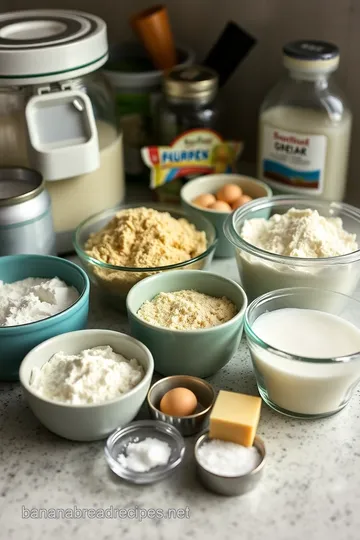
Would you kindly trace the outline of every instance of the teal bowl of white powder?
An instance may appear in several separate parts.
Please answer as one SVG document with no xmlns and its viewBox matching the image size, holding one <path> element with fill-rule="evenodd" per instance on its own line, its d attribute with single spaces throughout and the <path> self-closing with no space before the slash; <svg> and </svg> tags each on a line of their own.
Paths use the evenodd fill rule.
<svg viewBox="0 0 360 540">
<path fill-rule="evenodd" d="M 19 380 L 19 366 L 26 354 L 37 345 L 50 338 L 63 333 L 86 328 L 88 316 L 90 283 L 86 273 L 74 263 L 58 257 L 38 255 L 14 255 L 0 258 L 0 381 L 7 381 Z"/>
<path fill-rule="evenodd" d="M 57 336 L 42 343 L 26 355 L 20 367 L 20 380 L 24 395 L 33 413 L 44 426 L 54 433 L 66 439 L 80 441 L 92 441 L 105 439 L 118 428 L 131 422 L 138 413 L 145 399 L 150 386 L 154 367 L 152 354 L 142 343 L 127 335 L 114 331 L 102 329 L 87 329 Z"/>
</svg>

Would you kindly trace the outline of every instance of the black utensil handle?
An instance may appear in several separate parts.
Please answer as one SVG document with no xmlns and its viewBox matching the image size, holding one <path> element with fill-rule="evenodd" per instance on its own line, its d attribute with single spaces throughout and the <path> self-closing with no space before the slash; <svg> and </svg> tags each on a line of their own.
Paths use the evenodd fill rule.
<svg viewBox="0 0 360 540">
<path fill-rule="evenodd" d="M 217 41 L 209 52 L 202 65 L 207 66 L 215 70 L 219 76 L 219 86 L 221 87 L 226 83 L 237 67 L 244 59 L 252 48 L 258 41 L 247 32 L 239 27 L 235 22 L 229 21 Z"/>
</svg>

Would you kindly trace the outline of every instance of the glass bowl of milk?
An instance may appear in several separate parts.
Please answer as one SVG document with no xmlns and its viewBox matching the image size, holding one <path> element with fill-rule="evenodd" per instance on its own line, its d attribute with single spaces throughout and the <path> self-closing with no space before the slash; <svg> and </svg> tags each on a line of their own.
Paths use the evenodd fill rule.
<svg viewBox="0 0 360 540">
<path fill-rule="evenodd" d="M 237 264 L 241 282 L 250 302 L 266 292 L 287 287 L 311 287 L 333 290 L 351 296 L 354 292 L 360 279 L 360 210 L 348 204 L 318 200 L 308 197 L 284 195 L 258 199 L 236 210 L 227 219 L 224 225 L 224 233 L 228 240 L 234 245 Z M 316 213 L 321 217 L 309 222 L 314 223 L 314 230 L 303 230 L 301 224 L 297 228 L 295 219 L 292 227 L 279 231 L 273 238 L 275 249 L 271 251 L 261 247 L 263 238 L 256 238 L 260 242 L 251 243 L 242 237 L 244 225 L 251 224 L 255 228 L 260 220 L 264 222 L 289 213 L 293 210 Z M 338 248 L 342 233 L 354 235 L 355 245 L 341 245 L 343 254 L 335 256 L 324 256 L 328 247 L 329 253 L 336 252 L 333 248 Z M 332 226 L 327 230 L 319 229 L 319 221 L 322 217 L 331 222 L 335 218 L 340 218 L 341 233 L 337 230 L 334 237 L 330 236 Z M 278 245 L 293 248 L 291 256 L 281 254 L 281 249 L 275 252 Z M 322 253 L 316 257 L 312 255 L 317 243 L 321 245 Z M 311 248 L 305 256 L 301 253 Z M 308 244 L 304 248 L 304 242 Z"/>
<path fill-rule="evenodd" d="M 360 380 L 360 302 L 354 298 L 328 290 L 299 287 L 276 290 L 259 297 L 250 304 L 246 311 L 244 327 L 260 395 L 265 402 L 276 411 L 289 416 L 309 419 L 329 416 L 341 410 L 350 400 Z"/>
</svg>

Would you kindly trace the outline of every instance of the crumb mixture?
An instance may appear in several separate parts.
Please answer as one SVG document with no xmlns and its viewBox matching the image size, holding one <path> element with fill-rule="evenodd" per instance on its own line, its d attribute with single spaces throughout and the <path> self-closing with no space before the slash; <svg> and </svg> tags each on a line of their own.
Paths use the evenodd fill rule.
<svg viewBox="0 0 360 540">
<path fill-rule="evenodd" d="M 338 217 L 323 217 L 316 210 L 291 208 L 284 214 L 275 214 L 270 219 L 256 218 L 245 221 L 240 236 L 249 243 L 259 248 L 276 254 L 293 257 L 308 258 L 318 258 L 338 256 L 350 253 L 357 250 L 356 234 L 352 234 L 343 229 L 343 221 Z"/>
<path fill-rule="evenodd" d="M 167 293 L 161 292 L 150 301 L 146 301 L 139 309 L 137 315 L 146 322 L 155 326 L 178 330 L 202 329 L 220 325 L 230 320 L 237 314 L 238 310 L 234 303 L 225 297 L 214 297 L 192 290 L 183 290 Z"/>
<path fill-rule="evenodd" d="M 151 268 L 179 263 L 190 259 L 204 252 L 207 246 L 205 232 L 197 230 L 194 225 L 183 218 L 175 219 L 167 212 L 160 212 L 152 208 L 139 207 L 119 211 L 103 229 L 96 233 L 91 234 L 85 246 L 86 254 L 100 261 L 118 266 L 141 268 Z"/>
</svg>

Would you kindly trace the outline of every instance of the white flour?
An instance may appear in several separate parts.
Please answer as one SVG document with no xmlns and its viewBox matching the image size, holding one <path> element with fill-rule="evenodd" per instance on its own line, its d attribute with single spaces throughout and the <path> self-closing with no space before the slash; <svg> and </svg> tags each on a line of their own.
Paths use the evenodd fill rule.
<svg viewBox="0 0 360 540">
<path fill-rule="evenodd" d="M 343 229 L 343 224 L 341 219 L 337 217 L 332 218 L 320 216 L 316 210 L 308 209 L 303 210 L 292 208 L 284 214 L 275 214 L 270 219 L 256 218 L 245 221 L 241 233 L 241 237 L 250 244 L 269 252 L 285 256 L 307 258 L 318 258 L 338 256 L 350 253 L 357 250 L 356 234 L 352 234 Z"/>
<path fill-rule="evenodd" d="M 29 278 L 12 283 L 4 283 L 0 280 L 0 327 L 15 326 L 29 323 L 41 320 L 62 312 L 73 304 L 79 297 L 78 291 L 61 280 L 56 277 L 51 279 L 47 278 Z"/>
<path fill-rule="evenodd" d="M 261 218 L 256 218 L 245 221 L 240 236 L 247 242 L 267 252 L 292 258 L 294 265 L 289 261 L 276 262 L 267 260 L 261 256 L 250 255 L 241 249 L 236 249 L 236 256 L 242 283 L 250 301 L 263 294 L 278 289 L 292 287 L 309 287 L 327 289 L 340 292 L 346 295 L 352 295 L 357 285 L 360 275 L 358 264 L 336 264 L 328 263 L 325 258 L 343 255 L 356 251 L 358 247 L 355 234 L 351 234 L 343 228 L 342 220 L 338 218 L 323 217 L 316 211 L 309 209 L 304 210 L 292 208 L 284 214 L 275 214 L 268 220 Z M 311 259 L 323 260 L 321 264 L 313 265 L 306 262 Z"/>
<path fill-rule="evenodd" d="M 39 395 L 50 400 L 77 405 L 103 402 L 119 397 L 128 392 L 138 384 L 144 377 L 144 369 L 136 359 L 128 360 L 120 354 L 115 353 L 110 346 L 100 346 L 82 351 L 78 354 L 72 355 L 61 352 L 55 354 L 40 368 L 33 368 L 30 380 L 31 387 Z"/>
</svg>

